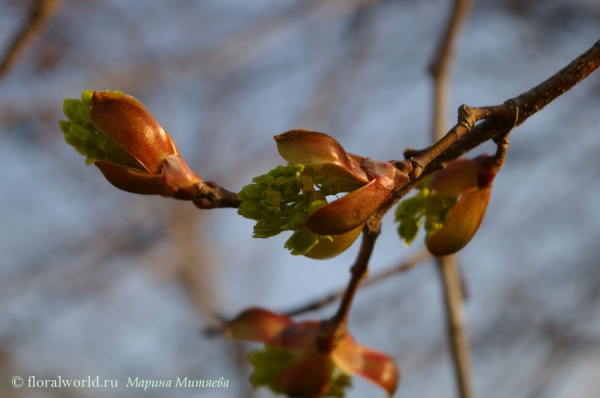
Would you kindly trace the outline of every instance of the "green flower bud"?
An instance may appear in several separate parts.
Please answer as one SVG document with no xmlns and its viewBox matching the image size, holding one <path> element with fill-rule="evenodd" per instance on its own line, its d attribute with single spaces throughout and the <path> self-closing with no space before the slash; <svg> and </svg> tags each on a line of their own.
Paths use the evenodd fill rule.
<svg viewBox="0 0 600 398">
<path fill-rule="evenodd" d="M 136 99 L 119 91 L 108 92 L 84 91 L 80 100 L 66 99 L 63 106 L 63 111 L 68 120 L 59 120 L 59 126 L 63 132 L 65 141 L 86 158 L 86 164 L 94 163 L 100 170 L 108 181 L 116 187 L 125 191 L 142 194 L 155 194 L 189 200 L 194 200 L 199 194 L 204 182 L 185 163 L 171 138 L 156 121 L 147 109 Z"/>
<path fill-rule="evenodd" d="M 103 134 L 99 132 L 92 122 L 90 113 L 91 109 L 91 99 L 94 91 L 88 90 L 83 92 L 81 100 L 73 99 L 64 99 L 63 112 L 68 120 L 63 120 L 59 121 L 59 126 L 63 132 L 65 141 L 80 153 L 86 157 L 86 164 L 90 165 L 96 160 L 123 165 L 129 167 L 141 169 L 141 165 L 117 143 Z M 114 93 L 121 94 L 118 90 Z"/>
</svg>

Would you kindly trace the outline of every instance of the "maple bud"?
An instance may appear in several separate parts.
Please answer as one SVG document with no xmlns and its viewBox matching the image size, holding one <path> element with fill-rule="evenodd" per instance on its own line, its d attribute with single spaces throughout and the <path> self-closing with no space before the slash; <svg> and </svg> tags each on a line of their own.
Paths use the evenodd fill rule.
<svg viewBox="0 0 600 398">
<path fill-rule="evenodd" d="M 389 200 L 393 192 L 408 182 L 409 176 L 394 167 L 393 162 L 384 162 L 347 153 L 333 137 L 319 132 L 297 129 L 275 136 L 278 150 L 282 157 L 288 161 L 288 166 L 280 166 L 267 174 L 253 179 L 253 184 L 245 186 L 239 194 L 242 203 L 238 211 L 240 215 L 257 221 L 254 231 L 254 237 L 270 237 L 286 230 L 295 231 L 285 245 L 295 256 L 300 254 L 313 258 L 330 258 L 346 250 L 358 236 L 365 222 L 382 204 Z M 329 203 L 325 197 L 345 192 L 344 196 Z"/>
<path fill-rule="evenodd" d="M 109 182 L 119 189 L 134 193 L 145 194 L 153 194 L 190 200 L 197 197 L 203 185 L 203 181 L 186 164 L 169 134 L 162 128 L 147 109 L 136 98 L 117 92 L 84 91 L 80 100 L 66 99 L 63 111 L 69 120 L 58 122 L 65 136 L 65 140 L 79 152 L 85 156 L 87 164 L 94 163 Z"/>
<path fill-rule="evenodd" d="M 418 187 L 418 194 L 401 202 L 396 211 L 396 221 L 400 223 L 398 230 L 399 235 L 409 244 L 415 239 L 424 217 L 425 240 L 427 248 L 433 255 L 440 256 L 452 254 L 463 248 L 471 239 L 477 231 L 484 217 L 491 191 L 493 181 L 500 168 L 495 158 L 489 155 L 483 155 L 474 159 L 461 158 L 453 160 L 444 169 L 437 171 L 429 178 L 423 181 Z"/>
<path fill-rule="evenodd" d="M 426 239 L 427 249 L 433 254 L 437 256 L 452 254 L 460 250 L 470 241 L 477 231 L 485 215 L 491 192 L 493 180 L 498 170 L 494 158 L 488 155 L 483 155 L 473 160 L 465 159 L 457 159 L 449 164 L 446 168 L 435 173 L 431 182 L 432 188 L 438 193 L 460 195 L 455 207 L 448 216 L 442 227 Z"/>
</svg>

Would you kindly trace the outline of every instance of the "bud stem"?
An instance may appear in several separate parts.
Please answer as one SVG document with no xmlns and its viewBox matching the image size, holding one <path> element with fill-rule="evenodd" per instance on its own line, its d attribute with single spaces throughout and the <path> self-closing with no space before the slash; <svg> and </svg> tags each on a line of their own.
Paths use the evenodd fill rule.
<svg viewBox="0 0 600 398">
<path fill-rule="evenodd" d="M 355 263 L 351 269 L 351 277 L 337 312 L 331 319 L 330 322 L 335 326 L 332 328 L 334 332 L 341 327 L 345 327 L 354 296 L 361 282 L 368 275 L 368 263 L 370 258 L 377 238 L 379 234 L 378 232 L 374 232 L 366 228 L 363 232 L 360 251 Z"/>
</svg>

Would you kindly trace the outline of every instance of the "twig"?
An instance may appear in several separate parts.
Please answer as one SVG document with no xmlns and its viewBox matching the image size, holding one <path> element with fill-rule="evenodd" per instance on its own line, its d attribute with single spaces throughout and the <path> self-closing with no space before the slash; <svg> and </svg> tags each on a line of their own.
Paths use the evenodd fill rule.
<svg viewBox="0 0 600 398">
<path fill-rule="evenodd" d="M 547 80 L 528 91 L 518 96 L 508 100 L 502 105 L 474 108 L 467 105 L 460 105 L 458 113 L 458 122 L 444 137 L 431 147 L 421 151 L 416 151 L 410 148 L 405 151 L 405 156 L 409 158 L 413 164 L 413 178 L 417 178 L 424 169 L 426 175 L 445 166 L 449 162 L 481 144 L 522 124 L 531 116 L 587 77 L 600 66 L 600 39 L 589 49 Z M 483 120 L 478 126 L 474 123 Z"/>
<path fill-rule="evenodd" d="M 600 66 L 600 39 L 593 46 L 554 75 L 539 85 L 515 98 L 507 100 L 503 105 L 474 108 L 467 105 L 460 105 L 458 112 L 458 122 L 442 139 L 432 146 L 424 150 L 406 149 L 404 155 L 412 163 L 411 181 L 394 193 L 392 198 L 380 206 L 376 213 L 368 220 L 367 226 L 377 227 L 381 222 L 382 217 L 403 197 L 426 177 L 435 171 L 444 167 L 449 162 L 487 141 L 508 132 L 514 127 L 521 124 L 529 117 L 588 76 Z M 398 169 L 406 166 L 406 161 L 395 162 Z M 474 123 L 484 120 L 476 125 Z"/>
<path fill-rule="evenodd" d="M 342 298 L 340 305 L 336 314 L 332 317 L 330 322 L 334 331 L 346 323 L 348 314 L 355 294 L 359 286 L 362 279 L 366 277 L 368 268 L 368 264 L 377 238 L 379 234 L 379 231 L 375 232 L 365 228 L 362 235 L 361 247 L 354 265 L 351 269 L 351 278 Z"/>
<path fill-rule="evenodd" d="M 0 64 L 0 81 L 5 77 L 11 67 L 17 60 L 19 56 L 27 45 L 31 42 L 49 20 L 50 20 L 57 10 L 62 0 L 38 0 L 34 5 L 31 12 L 30 17 L 8 47 L 5 55 Z"/>
<path fill-rule="evenodd" d="M 193 200 L 195 206 L 201 209 L 226 208 L 239 208 L 241 201 L 236 193 L 229 191 L 219 186 L 215 182 L 209 181 L 204 183 L 199 197 Z"/>
</svg>

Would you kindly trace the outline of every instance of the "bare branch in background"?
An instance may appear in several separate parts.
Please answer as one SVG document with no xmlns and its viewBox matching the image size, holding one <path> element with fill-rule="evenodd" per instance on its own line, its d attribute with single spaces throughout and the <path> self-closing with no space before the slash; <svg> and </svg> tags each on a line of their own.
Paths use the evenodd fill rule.
<svg viewBox="0 0 600 398">
<path fill-rule="evenodd" d="M 9 46 L 0 64 L 0 82 L 4 79 L 10 69 L 15 63 L 24 50 L 42 30 L 42 29 L 55 14 L 62 0 L 38 0 L 33 6 L 29 18 L 15 37 Z"/>
<path fill-rule="evenodd" d="M 470 350 L 465 322 L 463 289 L 459 266 L 454 255 L 436 258 L 440 273 L 443 290 L 449 346 L 453 362 L 459 395 L 463 398 L 470 398 L 474 396 L 472 391 Z M 451 88 L 451 67 L 454 60 L 454 47 L 461 29 L 468 17 L 474 0 L 455 0 L 452 13 L 449 19 L 429 68 L 434 82 L 434 106 L 433 121 L 434 125 L 432 137 L 435 143 L 443 137 L 448 125 L 447 116 L 449 109 L 449 96 Z"/>
<path fill-rule="evenodd" d="M 427 250 L 423 249 L 398 265 L 389 268 L 369 276 L 360 286 L 362 288 L 367 286 L 371 286 L 388 279 L 391 277 L 408 271 L 432 258 L 432 256 Z M 346 292 L 347 288 L 342 288 L 313 300 L 306 304 L 281 312 L 288 316 L 294 316 L 317 310 L 323 308 L 339 299 L 343 297 Z M 208 327 L 203 332 L 208 336 L 215 336 L 222 333 L 222 328 L 218 326 L 216 327 Z"/>
<path fill-rule="evenodd" d="M 370 286 L 385 280 L 394 275 L 405 272 L 426 261 L 432 257 L 430 253 L 426 250 L 422 250 L 400 264 L 380 272 L 372 275 L 362 283 L 361 287 Z M 283 313 L 289 316 L 293 316 L 320 309 L 341 298 L 347 289 L 343 288 L 312 301 L 306 304 L 284 312 Z"/>
</svg>

